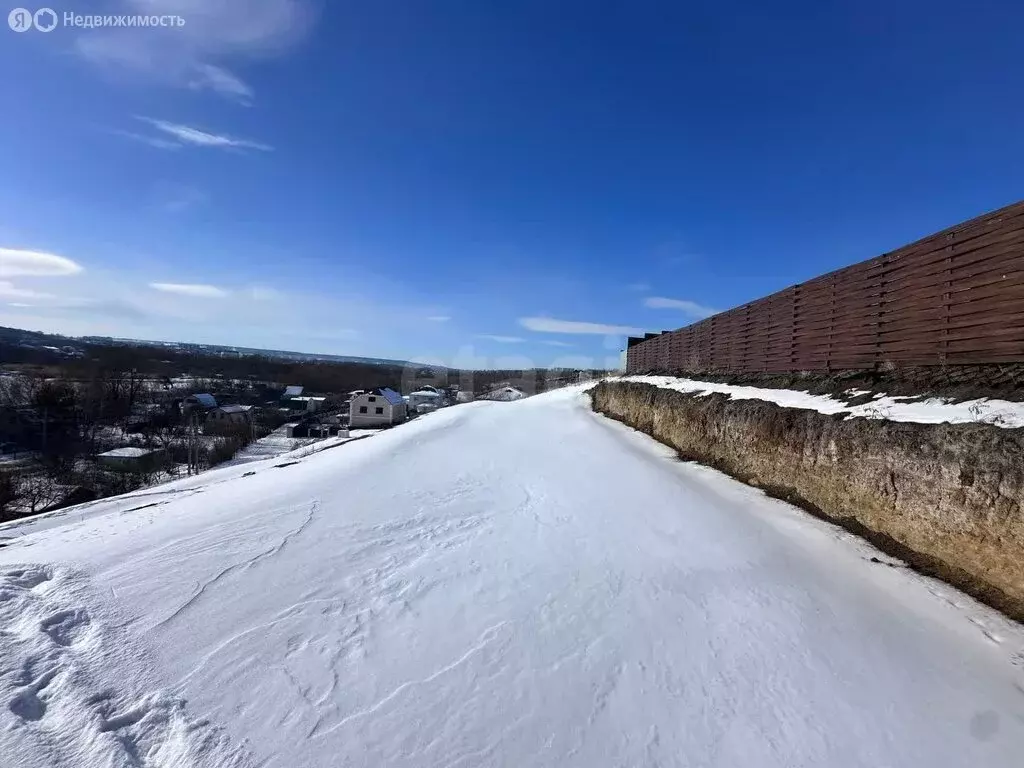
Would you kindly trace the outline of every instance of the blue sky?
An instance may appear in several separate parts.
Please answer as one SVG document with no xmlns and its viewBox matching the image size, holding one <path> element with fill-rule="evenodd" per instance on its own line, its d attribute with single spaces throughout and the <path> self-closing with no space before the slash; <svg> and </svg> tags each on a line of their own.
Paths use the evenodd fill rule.
<svg viewBox="0 0 1024 768">
<path fill-rule="evenodd" d="M 430 360 L 459 365 L 598 364 L 616 358 L 629 330 L 674 328 L 820 273 L 867 258 L 1020 197 L 1024 166 L 1024 100 L 1019 99 L 1021 6 L 1017 3 L 654 2 L 417 0 L 368 2 L 284 0 L 114 0 L 52 4 L 57 13 L 180 14 L 184 27 L 0 31 L 0 142 L 0 324 L 44 330 Z"/>
</svg>

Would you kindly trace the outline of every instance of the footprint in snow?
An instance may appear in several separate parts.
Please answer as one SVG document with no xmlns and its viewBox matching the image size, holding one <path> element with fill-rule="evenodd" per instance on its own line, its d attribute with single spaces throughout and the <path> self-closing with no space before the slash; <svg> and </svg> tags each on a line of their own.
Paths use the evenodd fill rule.
<svg viewBox="0 0 1024 768">
<path fill-rule="evenodd" d="M 46 689 L 58 673 L 58 669 L 50 669 L 42 674 L 37 679 L 20 689 L 9 702 L 8 707 L 13 714 L 23 720 L 36 721 L 42 718 L 47 708 L 46 702 L 38 695 Z"/>
<path fill-rule="evenodd" d="M 40 566 L 22 568 L 0 573 L 0 584 L 4 585 L 8 585 L 25 589 L 33 589 L 50 580 L 53 576 L 47 568 Z"/>
<path fill-rule="evenodd" d="M 63 646 L 69 646 L 80 640 L 90 628 L 90 618 L 88 612 L 82 608 L 73 609 L 60 611 L 44 619 L 40 624 L 40 630 L 46 634 L 57 644 Z"/>
</svg>

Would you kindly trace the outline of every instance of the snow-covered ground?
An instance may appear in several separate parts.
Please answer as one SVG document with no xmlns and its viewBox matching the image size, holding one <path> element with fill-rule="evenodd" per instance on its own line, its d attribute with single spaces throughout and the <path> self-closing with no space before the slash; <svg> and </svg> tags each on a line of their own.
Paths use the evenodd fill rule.
<svg viewBox="0 0 1024 768">
<path fill-rule="evenodd" d="M 665 376 L 624 376 L 614 379 L 619 381 L 647 383 L 663 388 L 700 394 L 723 393 L 736 400 L 754 399 L 772 402 L 785 407 L 811 409 L 827 414 L 849 412 L 851 418 L 858 416 L 896 421 L 927 423 L 950 423 L 983 422 L 1006 428 L 1024 427 L 1024 403 L 985 398 L 958 402 L 935 398 L 921 399 L 905 396 L 875 395 L 870 403 L 850 406 L 842 399 L 829 395 L 815 395 L 799 390 L 779 389 L 727 384 Z M 851 399 L 868 393 L 858 390 L 847 390 Z"/>
<path fill-rule="evenodd" d="M 276 457 L 300 447 L 314 442 L 321 438 L 292 438 L 287 436 L 287 424 L 275 430 L 267 436 L 256 440 L 243 448 L 231 459 L 219 466 L 242 464 Z"/>
<path fill-rule="evenodd" d="M 222 467 L 235 466 L 278 457 L 305 447 L 319 444 L 328 445 L 335 445 L 343 443 L 350 439 L 360 438 L 375 434 L 380 430 L 350 430 L 348 438 L 323 438 L 319 437 L 307 438 L 291 438 L 287 436 L 287 424 L 275 430 L 270 434 L 263 438 L 258 439 L 242 449 L 231 459 L 217 466 Z"/>
<path fill-rule="evenodd" d="M 7 768 L 125 766 L 325 768 L 329 766 L 758 766 L 1017 767 L 1024 752 L 1024 642 L 1020 628 L 938 582 L 918 577 L 851 536 L 705 468 L 679 463 L 666 447 L 591 412 L 579 386 L 511 403 L 478 403 L 447 409 L 371 437 L 228 468 L 0 528 L 0 734 L 0 764 Z"/>
</svg>

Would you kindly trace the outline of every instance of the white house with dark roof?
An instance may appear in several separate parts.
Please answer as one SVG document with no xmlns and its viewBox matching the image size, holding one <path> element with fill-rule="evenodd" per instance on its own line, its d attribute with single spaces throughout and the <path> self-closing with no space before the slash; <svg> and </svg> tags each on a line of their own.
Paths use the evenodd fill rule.
<svg viewBox="0 0 1024 768">
<path fill-rule="evenodd" d="M 349 424 L 351 428 L 387 426 L 405 421 L 407 417 L 407 404 L 399 393 L 389 388 L 380 388 L 353 396 L 350 405 L 350 417 Z"/>
</svg>

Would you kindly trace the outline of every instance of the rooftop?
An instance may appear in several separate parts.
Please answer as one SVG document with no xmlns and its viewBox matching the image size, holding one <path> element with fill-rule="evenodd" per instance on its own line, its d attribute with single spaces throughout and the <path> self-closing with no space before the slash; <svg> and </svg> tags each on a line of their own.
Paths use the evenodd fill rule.
<svg viewBox="0 0 1024 768">
<path fill-rule="evenodd" d="M 250 411 L 253 406 L 245 405 L 240 405 L 235 404 L 222 406 L 218 410 L 225 413 L 244 413 Z"/>
<path fill-rule="evenodd" d="M 401 394 L 390 388 L 380 388 L 378 391 L 379 395 L 383 397 L 388 402 L 393 405 L 405 404 L 405 401 L 401 395 Z"/>
<path fill-rule="evenodd" d="M 193 400 L 197 402 L 205 408 L 216 408 L 217 404 L 216 400 L 210 393 L 200 393 L 189 396 L 186 400 Z"/>
<path fill-rule="evenodd" d="M 123 447 L 98 454 L 98 457 L 127 458 L 138 458 L 158 452 L 154 449 L 149 449 L 138 447 Z"/>
</svg>

